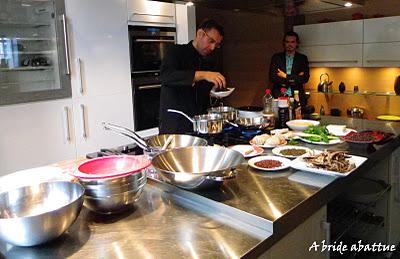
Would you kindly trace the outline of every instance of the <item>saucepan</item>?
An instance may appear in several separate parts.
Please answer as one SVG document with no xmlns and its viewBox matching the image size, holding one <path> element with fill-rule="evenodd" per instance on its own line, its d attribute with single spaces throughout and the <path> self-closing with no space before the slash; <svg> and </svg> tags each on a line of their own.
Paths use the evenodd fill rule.
<svg viewBox="0 0 400 259">
<path fill-rule="evenodd" d="M 223 119 L 231 122 L 235 121 L 237 117 L 237 111 L 235 108 L 227 106 L 218 106 L 216 107 L 212 107 L 207 110 L 209 114 L 217 113 L 222 115 Z"/>
<path fill-rule="evenodd" d="M 234 122 L 243 130 L 263 130 L 267 129 L 271 122 L 272 121 L 268 118 L 263 116 L 259 116 L 255 117 L 240 117 Z"/>
<path fill-rule="evenodd" d="M 224 181 L 236 178 L 235 168 L 245 161 L 240 152 L 222 147 L 216 147 L 208 146 L 204 147 L 198 146 L 170 150 L 157 155 L 152 160 L 153 167 L 157 170 L 165 181 L 182 188 L 191 190 L 208 188 L 220 186 Z"/>
<path fill-rule="evenodd" d="M 221 133 L 223 129 L 223 124 L 224 120 L 221 114 L 214 113 L 199 115 L 197 115 L 192 118 L 183 112 L 178 110 L 170 109 L 166 111 L 179 114 L 183 116 L 193 123 L 193 128 L 194 132 L 202 134 L 214 134 Z"/>
</svg>

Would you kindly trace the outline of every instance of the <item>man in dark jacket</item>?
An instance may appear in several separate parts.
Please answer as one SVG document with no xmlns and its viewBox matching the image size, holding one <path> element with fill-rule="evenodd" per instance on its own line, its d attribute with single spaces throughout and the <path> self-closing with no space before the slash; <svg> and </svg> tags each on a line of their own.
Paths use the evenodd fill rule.
<svg viewBox="0 0 400 259">
<path fill-rule="evenodd" d="M 298 33 L 291 31 L 286 33 L 283 40 L 284 52 L 277 53 L 272 56 L 269 73 L 270 82 L 273 83 L 273 94 L 275 98 L 279 96 L 281 87 L 287 88 L 286 94 L 289 96 L 293 96 L 293 90 L 299 90 L 300 101 L 303 108 L 306 106 L 306 100 L 303 85 L 308 82 L 310 76 L 309 73 L 309 64 L 306 56 L 296 51 L 299 41 Z"/>
<path fill-rule="evenodd" d="M 166 111 L 169 109 L 173 109 L 181 111 L 192 117 L 200 114 L 204 114 L 209 106 L 209 99 L 210 91 L 213 87 L 221 89 L 226 87 L 226 81 L 223 75 L 214 71 L 213 65 L 209 63 L 206 57 L 213 53 L 215 49 L 220 47 L 224 34 L 222 26 L 213 20 L 205 20 L 199 27 L 196 33 L 196 38 L 192 41 L 185 45 L 174 45 L 169 49 L 161 67 L 161 77 L 160 118 L 159 130 L 161 134 L 170 133 L 184 133 L 193 131 L 193 124 L 181 115 Z"/>
</svg>

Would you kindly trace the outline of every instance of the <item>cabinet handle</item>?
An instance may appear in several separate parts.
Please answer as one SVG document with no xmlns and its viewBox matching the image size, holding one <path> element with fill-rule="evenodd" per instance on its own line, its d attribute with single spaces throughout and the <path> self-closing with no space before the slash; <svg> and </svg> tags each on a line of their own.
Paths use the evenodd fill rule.
<svg viewBox="0 0 400 259">
<path fill-rule="evenodd" d="M 83 87 L 82 69 L 82 62 L 80 58 L 77 58 L 77 70 L 79 74 L 78 77 L 79 86 L 78 91 L 83 95 L 84 90 Z"/>
<path fill-rule="evenodd" d="M 167 43 L 175 43 L 175 40 L 165 40 L 149 39 L 136 39 L 135 42 L 159 42 L 164 43 L 162 42 Z"/>
<path fill-rule="evenodd" d="M 71 138 L 70 133 L 69 116 L 69 109 L 67 105 L 66 107 L 65 105 L 63 114 L 64 124 L 63 122 L 64 132 L 65 141 L 66 143 L 70 142 Z"/>
<path fill-rule="evenodd" d="M 174 16 L 170 15 L 153 14 L 149 13 L 140 13 L 134 12 L 133 15 L 139 15 L 143 16 L 141 15 L 150 16 L 165 17 L 174 18 Z"/>
<path fill-rule="evenodd" d="M 359 61 L 355 60 L 347 60 L 349 61 L 341 60 L 343 61 L 337 60 L 325 60 L 323 61 L 308 61 L 311 63 L 356 63 Z"/>
<path fill-rule="evenodd" d="M 153 84 L 155 85 L 150 85 L 140 86 L 139 85 L 138 90 L 143 90 L 154 89 L 161 88 L 161 84 Z"/>
<path fill-rule="evenodd" d="M 69 75 L 70 75 L 70 68 L 69 51 L 68 39 L 67 28 L 66 18 L 65 14 L 62 14 L 61 16 L 61 20 L 63 25 L 63 29 L 64 43 L 65 52 L 66 66 L 66 74 Z"/>
<path fill-rule="evenodd" d="M 83 104 L 79 105 L 81 106 L 81 111 L 82 127 L 82 137 L 85 139 L 87 139 L 87 128 L 85 116 L 86 112 L 85 106 Z"/>
</svg>

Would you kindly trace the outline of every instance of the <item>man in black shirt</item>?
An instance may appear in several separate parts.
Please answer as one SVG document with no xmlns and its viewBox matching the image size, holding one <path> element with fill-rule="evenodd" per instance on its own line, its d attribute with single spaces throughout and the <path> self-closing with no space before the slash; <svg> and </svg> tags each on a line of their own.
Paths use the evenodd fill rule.
<svg viewBox="0 0 400 259">
<path fill-rule="evenodd" d="M 161 77 L 160 118 L 159 130 L 161 134 L 170 133 L 183 133 L 193 131 L 193 125 L 189 120 L 178 114 L 167 112 L 168 108 L 182 111 L 192 117 L 196 115 L 205 113 L 209 105 L 209 95 L 212 87 L 220 89 L 226 87 L 225 77 L 221 74 L 217 72 L 212 72 L 216 69 L 204 59 L 211 54 L 215 49 L 220 47 L 224 34 L 222 26 L 213 20 L 206 20 L 198 28 L 196 34 L 196 38 L 192 41 L 185 45 L 174 45 L 169 49 L 161 67 Z"/>
</svg>

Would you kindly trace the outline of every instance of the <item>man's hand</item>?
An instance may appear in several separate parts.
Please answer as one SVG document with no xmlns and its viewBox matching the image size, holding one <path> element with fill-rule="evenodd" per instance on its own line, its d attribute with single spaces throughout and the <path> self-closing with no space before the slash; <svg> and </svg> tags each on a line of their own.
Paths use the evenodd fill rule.
<svg viewBox="0 0 400 259">
<path fill-rule="evenodd" d="M 287 76 L 287 74 L 278 68 L 277 76 L 281 78 L 286 78 Z"/>
<path fill-rule="evenodd" d="M 299 76 L 303 76 L 304 74 L 304 72 L 300 72 L 299 75 Z"/>
<path fill-rule="evenodd" d="M 196 71 L 194 80 L 195 82 L 203 80 L 205 80 L 214 84 L 214 88 L 215 87 L 219 89 L 223 89 L 226 88 L 226 80 L 224 76 L 218 72 L 204 71 Z"/>
</svg>

